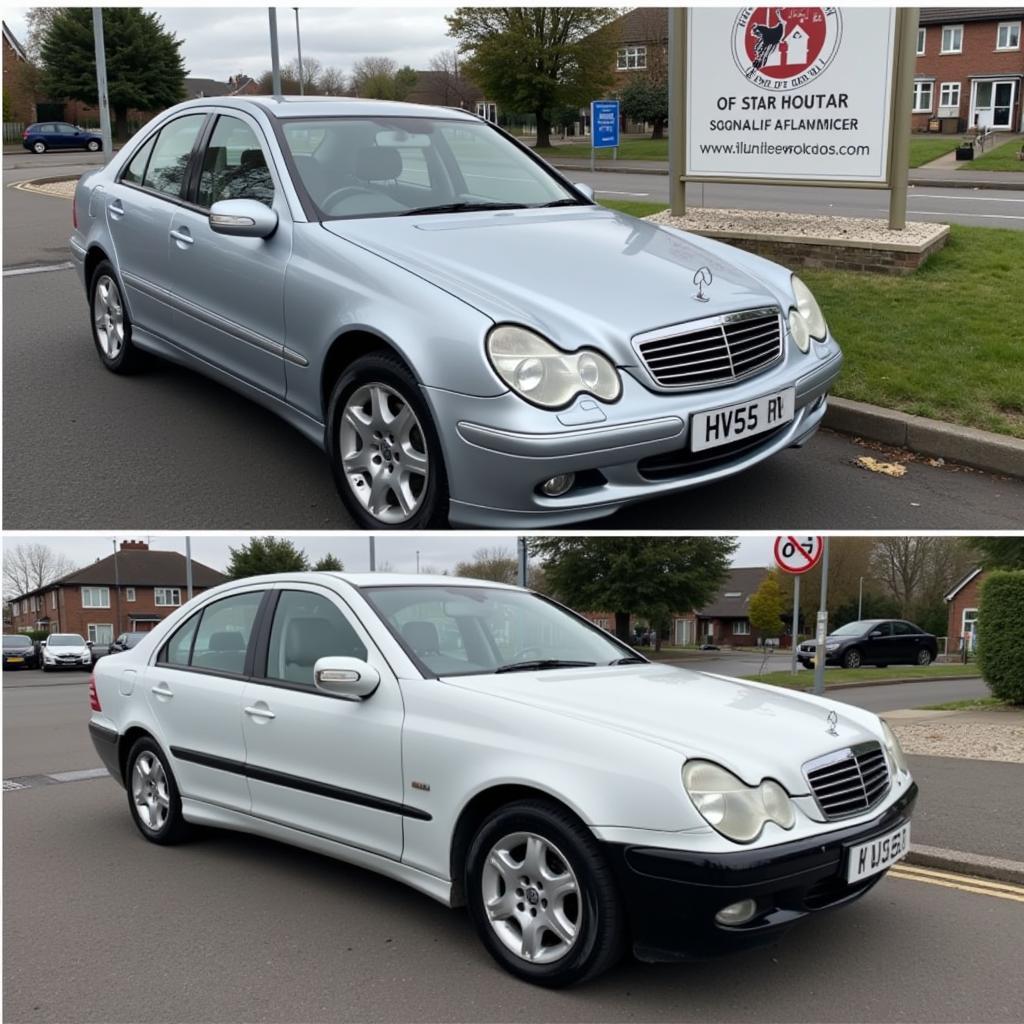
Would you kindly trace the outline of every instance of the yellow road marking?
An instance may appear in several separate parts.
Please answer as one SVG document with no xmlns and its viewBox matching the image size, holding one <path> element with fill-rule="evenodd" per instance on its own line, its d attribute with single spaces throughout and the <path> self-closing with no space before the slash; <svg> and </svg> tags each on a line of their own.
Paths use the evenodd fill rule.
<svg viewBox="0 0 1024 1024">
<path fill-rule="evenodd" d="M 914 866 L 898 865 L 889 870 L 889 875 L 896 878 L 921 882 L 971 893 L 1024 903 L 1024 887 L 980 879 Z"/>
<path fill-rule="evenodd" d="M 892 869 L 904 873 L 934 878 L 981 887 L 997 889 L 1024 896 L 1024 886 L 1013 883 L 1002 882 L 913 864 L 899 863 Z"/>
</svg>

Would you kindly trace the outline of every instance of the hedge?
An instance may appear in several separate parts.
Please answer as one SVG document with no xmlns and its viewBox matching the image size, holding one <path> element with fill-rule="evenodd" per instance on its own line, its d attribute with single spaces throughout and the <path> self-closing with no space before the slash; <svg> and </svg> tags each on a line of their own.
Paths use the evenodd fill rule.
<svg viewBox="0 0 1024 1024">
<path fill-rule="evenodd" d="M 982 675 L 994 696 L 1013 704 L 1024 704 L 1024 571 L 993 571 L 983 582 L 980 592 L 978 627 L 978 664 Z"/>
</svg>

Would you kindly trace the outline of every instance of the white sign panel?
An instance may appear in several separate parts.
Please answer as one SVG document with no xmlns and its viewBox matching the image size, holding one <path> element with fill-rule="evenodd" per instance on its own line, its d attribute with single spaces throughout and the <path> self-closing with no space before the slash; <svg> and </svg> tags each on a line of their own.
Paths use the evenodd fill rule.
<svg viewBox="0 0 1024 1024">
<path fill-rule="evenodd" d="M 699 177 L 886 183 L 887 175 L 893 63 L 896 47 L 896 11 L 891 8 L 800 7 L 796 8 L 701 8 L 688 10 L 686 69 L 686 177 Z"/>
</svg>

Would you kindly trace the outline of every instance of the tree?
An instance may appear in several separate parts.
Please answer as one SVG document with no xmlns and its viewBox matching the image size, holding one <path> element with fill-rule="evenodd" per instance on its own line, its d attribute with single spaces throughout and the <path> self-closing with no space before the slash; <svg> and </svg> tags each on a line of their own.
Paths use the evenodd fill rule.
<svg viewBox="0 0 1024 1024">
<path fill-rule="evenodd" d="M 498 547 L 477 549 L 470 560 L 457 563 L 454 572 L 455 576 L 474 578 L 513 585 L 518 583 L 518 559 L 506 549 Z"/>
<path fill-rule="evenodd" d="M 319 559 L 312 567 L 314 571 L 334 571 L 339 572 L 344 570 L 343 562 L 336 556 L 332 553 L 328 553 Z"/>
<path fill-rule="evenodd" d="M 700 537 L 557 537 L 532 539 L 531 551 L 542 559 L 548 586 L 561 601 L 579 610 L 612 610 L 615 614 L 615 634 L 628 643 L 630 614 L 635 614 L 661 626 L 672 612 L 688 612 L 709 602 L 727 578 L 731 557 L 737 545 L 732 538 Z"/>
<path fill-rule="evenodd" d="M 322 70 L 317 84 L 319 93 L 328 96 L 341 96 L 345 93 L 347 82 L 346 76 L 341 69 L 333 67 L 326 67 Z"/>
<path fill-rule="evenodd" d="M 457 50 L 449 49 L 440 52 L 431 58 L 428 65 L 434 80 L 434 98 L 440 105 L 449 106 L 467 107 L 475 95 L 474 85 L 462 75 Z"/>
<path fill-rule="evenodd" d="M 467 56 L 463 70 L 487 96 L 508 111 L 533 113 L 536 120 L 538 148 L 549 147 L 552 112 L 568 106 L 579 108 L 600 95 L 612 83 L 616 39 L 609 26 L 620 13 L 611 7 L 460 7 L 446 17 L 450 36 L 457 40 L 459 52 Z"/>
<path fill-rule="evenodd" d="M 41 543 L 23 543 L 4 550 L 3 565 L 3 591 L 5 600 L 10 600 L 46 585 L 72 572 L 76 567 L 75 563 L 66 556 Z"/>
<path fill-rule="evenodd" d="M 357 60 L 352 71 L 352 89 L 355 95 L 364 98 L 394 100 L 399 101 L 404 100 L 415 87 L 417 78 L 416 73 L 412 68 L 407 66 L 400 68 L 395 61 L 387 57 L 368 57 Z"/>
<path fill-rule="evenodd" d="M 297 548 L 289 539 L 269 535 L 253 537 L 249 543 L 237 548 L 229 548 L 230 559 L 226 572 L 229 578 L 234 579 L 279 572 L 308 570 L 308 560 L 304 552 Z"/>
<path fill-rule="evenodd" d="M 647 75 L 631 80 L 619 95 L 623 115 L 633 121 L 650 123 L 652 127 L 652 139 L 663 139 L 665 124 L 669 115 L 667 81 L 658 82 Z"/>
<path fill-rule="evenodd" d="M 185 66 L 179 51 L 182 41 L 166 30 L 157 14 L 132 7 L 116 7 L 103 10 L 109 102 L 114 115 L 116 138 L 126 138 L 128 113 L 131 108 L 147 111 L 162 109 L 184 99 Z M 91 8 L 78 7 L 56 9 L 51 21 L 42 28 L 40 51 L 43 73 L 43 87 L 51 96 L 77 99 L 90 104 L 98 103 L 96 68 Z"/>
<path fill-rule="evenodd" d="M 778 636 L 781 631 L 783 615 L 788 605 L 776 571 L 770 570 L 766 575 L 750 600 L 748 610 L 751 625 L 756 635 L 763 639 Z"/>
<path fill-rule="evenodd" d="M 1014 570 L 1019 569 L 1024 569 L 1024 537 L 981 537 L 973 538 L 969 543 L 981 557 L 982 566 L 987 570 L 998 569 Z"/>
</svg>

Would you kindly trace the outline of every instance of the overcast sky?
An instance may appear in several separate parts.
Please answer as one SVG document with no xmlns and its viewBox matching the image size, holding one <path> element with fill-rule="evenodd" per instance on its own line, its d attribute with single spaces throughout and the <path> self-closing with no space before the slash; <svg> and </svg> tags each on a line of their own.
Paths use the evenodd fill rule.
<svg viewBox="0 0 1024 1024">
<path fill-rule="evenodd" d="M 376 555 L 378 569 L 386 562 L 395 572 L 416 572 L 418 551 L 421 569 L 452 570 L 458 561 L 470 558 L 476 550 L 500 548 L 514 556 L 515 538 L 481 534 L 467 535 L 377 536 Z M 145 539 L 153 549 L 185 551 L 185 536 L 139 534 L 23 536 L 5 533 L 3 540 L 4 550 L 22 543 L 42 543 L 64 554 L 80 567 L 113 553 L 113 540 Z M 278 534 L 290 538 L 314 562 L 327 553 L 334 553 L 350 572 L 368 571 L 368 542 L 364 535 L 312 535 Z M 192 558 L 222 571 L 227 565 L 230 547 L 237 547 L 247 542 L 254 534 L 192 536 Z M 749 536 L 741 539 L 734 563 L 738 566 L 767 566 L 771 557 L 772 536 Z"/>
<path fill-rule="evenodd" d="M 303 57 L 314 56 L 326 66 L 339 67 L 348 75 L 355 61 L 366 56 L 389 56 L 399 64 L 426 70 L 431 57 L 442 50 L 453 48 L 453 40 L 447 37 L 444 16 L 455 8 L 417 6 L 395 7 L 356 6 L 352 7 L 302 6 L 300 12 Z M 223 80 L 240 71 L 256 77 L 271 67 L 267 7 L 150 7 L 183 43 L 181 50 L 189 76 Z M 296 57 L 295 15 L 292 7 L 279 7 L 277 16 L 281 65 L 287 64 Z M 27 34 L 25 15 L 29 7 L 9 7 L 4 9 L 4 21 L 22 42 Z"/>
</svg>

